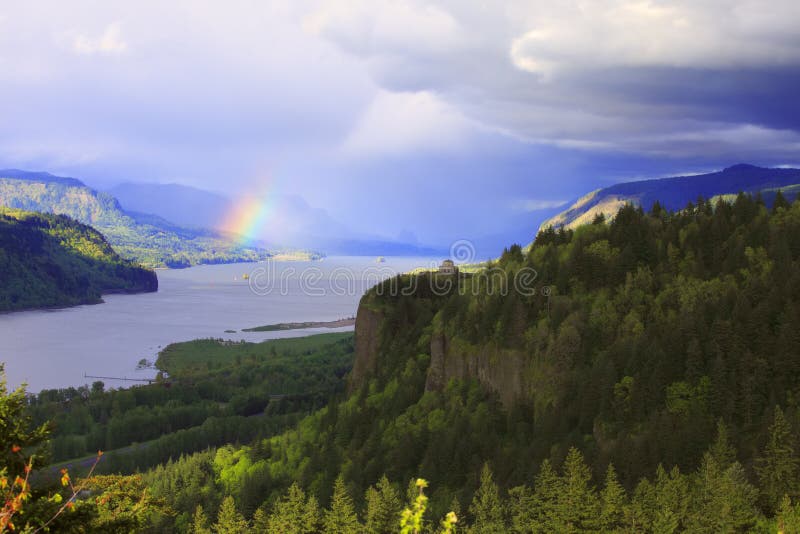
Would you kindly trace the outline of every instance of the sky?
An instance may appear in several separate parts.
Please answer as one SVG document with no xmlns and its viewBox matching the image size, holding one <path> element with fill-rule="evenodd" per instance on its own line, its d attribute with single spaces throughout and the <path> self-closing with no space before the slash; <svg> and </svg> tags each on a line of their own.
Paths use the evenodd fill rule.
<svg viewBox="0 0 800 534">
<path fill-rule="evenodd" d="M 797 164 L 800 145 L 800 2 L 788 0 L 564 1 L 393 0 L 104 2 L 72 1 L 0 3 L 0 165 L 77 177 L 98 188 L 125 182 L 181 183 L 238 197 L 258 191 L 279 196 L 298 195 L 346 226 L 389 237 L 402 236 L 438 246 L 463 238 L 529 241 L 542 219 L 585 192 L 621 181 L 715 170 L 741 162 L 770 166 Z"/>
</svg>

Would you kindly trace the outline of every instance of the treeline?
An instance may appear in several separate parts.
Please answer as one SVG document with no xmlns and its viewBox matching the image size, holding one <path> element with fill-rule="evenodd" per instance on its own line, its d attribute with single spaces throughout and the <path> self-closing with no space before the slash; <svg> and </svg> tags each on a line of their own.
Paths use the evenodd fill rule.
<svg viewBox="0 0 800 534">
<path fill-rule="evenodd" d="M 481 470 L 479 484 L 470 501 L 463 504 L 456 499 L 449 503 L 449 511 L 440 517 L 430 512 L 425 492 L 426 481 L 412 479 L 405 490 L 384 475 L 357 500 L 341 476 L 336 479 L 326 508 L 294 482 L 283 495 L 273 494 L 249 514 L 236 505 L 247 499 L 245 494 L 235 498 L 229 488 L 231 459 L 241 454 L 229 448 L 184 459 L 151 472 L 145 480 L 157 499 L 163 499 L 178 518 L 155 514 L 152 518 L 154 531 L 246 533 L 251 532 L 374 534 L 400 532 L 541 533 L 697 532 L 702 533 L 739 532 L 766 533 L 800 533 L 799 466 L 785 418 L 780 410 L 776 410 L 767 446 L 759 460 L 759 485 L 750 484 L 722 423 L 718 425 L 716 440 L 704 454 L 698 470 L 685 474 L 676 466 L 668 470 L 660 465 L 650 477 L 642 478 L 630 493 L 620 484 L 614 465 L 609 465 L 599 485 L 594 483 L 592 472 L 579 451 L 572 447 L 559 467 L 545 460 L 529 483 L 502 490 L 497 484 L 488 463 Z M 768 515 L 762 514 L 759 504 L 769 507 Z"/>
<path fill-rule="evenodd" d="M 2 282 L 0 286 L 0 311 L 40 307 L 73 305 L 99 302 L 102 294 L 110 292 L 137 292 L 157 290 L 158 282 L 155 273 L 121 258 L 98 232 L 63 215 L 47 215 L 0 208 L 0 270 Z"/>
</svg>

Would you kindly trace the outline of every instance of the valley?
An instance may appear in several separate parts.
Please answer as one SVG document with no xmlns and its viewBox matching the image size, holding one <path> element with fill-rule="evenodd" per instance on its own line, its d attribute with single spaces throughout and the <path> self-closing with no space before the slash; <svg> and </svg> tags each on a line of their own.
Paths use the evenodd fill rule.
<svg viewBox="0 0 800 534">
<path fill-rule="evenodd" d="M 0 534 L 800 534 L 800 31 L 800 2 L 789 0 L 436 1 L 422 0 L 218 2 L 0 2 L 0 430 Z"/>
<path fill-rule="evenodd" d="M 233 501 L 244 522 L 293 521 L 280 504 L 296 498 L 327 510 L 309 520 L 324 527 L 343 495 L 349 495 L 353 525 L 381 525 L 380 514 L 399 514 L 405 481 L 421 476 L 432 484 L 424 513 L 433 518 L 455 514 L 498 533 L 518 522 L 557 532 L 568 522 L 583 530 L 628 528 L 632 520 L 656 527 L 659 510 L 669 510 L 679 528 L 702 531 L 716 524 L 735 531 L 786 517 L 780 496 L 797 482 L 775 482 L 772 465 L 799 430 L 800 413 L 790 400 L 798 375 L 796 336 L 791 335 L 798 293 L 800 206 L 778 194 L 769 208 L 759 198 L 741 194 L 730 200 L 702 201 L 678 212 L 657 207 L 648 213 L 628 203 L 608 222 L 600 218 L 574 230 L 549 228 L 539 233 L 529 251 L 512 245 L 494 263 L 452 275 L 396 264 L 400 274 L 357 292 L 349 302 L 359 301 L 354 333 L 334 333 L 256 343 L 218 338 L 170 344 L 159 350 L 155 384 L 110 391 L 99 381 L 89 388 L 42 389 L 28 409 L 35 423 L 56 420 L 52 460 L 80 475 L 91 465 L 91 450 L 108 450 L 96 466 L 96 473 L 128 473 L 144 469 L 147 485 L 175 514 L 153 511 L 149 525 L 161 531 L 197 531 L 199 510 L 222 509 Z M 331 322 L 275 322 L 261 329 L 272 334 L 292 325 L 326 330 Z M 510 293 L 497 290 L 529 271 L 537 274 Z M 198 271 L 211 284 L 219 283 L 218 269 L 237 266 L 210 266 Z M 584 506 L 566 507 L 561 492 L 576 492 Z M 683 504 L 653 504 L 675 491 Z M 479 513 L 482 498 L 494 494 L 495 507 Z M 719 507 L 719 502 L 737 502 L 735 516 Z"/>
<path fill-rule="evenodd" d="M 192 265 L 260 261 L 280 255 L 294 259 L 319 259 L 320 253 L 296 249 L 284 249 L 268 250 L 263 247 L 240 242 L 240 236 L 228 235 L 213 230 L 182 227 L 155 215 L 125 211 L 114 196 L 91 189 L 75 178 L 63 178 L 48 174 L 14 170 L 1 170 L 0 175 L 0 206 L 31 211 L 67 215 L 78 221 L 93 227 L 101 233 L 122 257 L 150 267 L 186 268 Z"/>
</svg>

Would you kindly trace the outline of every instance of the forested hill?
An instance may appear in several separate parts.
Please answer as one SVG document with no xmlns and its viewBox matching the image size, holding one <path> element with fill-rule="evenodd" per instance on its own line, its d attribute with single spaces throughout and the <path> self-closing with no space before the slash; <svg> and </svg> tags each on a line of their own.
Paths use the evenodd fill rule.
<svg viewBox="0 0 800 534">
<path fill-rule="evenodd" d="M 187 267 L 194 264 L 223 263 L 242 261 L 259 261 L 271 256 L 271 252 L 261 248 L 242 245 L 236 242 L 235 236 L 226 236 L 214 231 L 183 228 L 156 216 L 127 212 L 123 209 L 114 197 L 107 193 L 95 191 L 76 179 L 56 177 L 47 173 L 37 173 L 15 170 L 0 171 L 0 206 L 39 212 L 65 214 L 100 231 L 121 256 L 152 267 Z M 310 257 L 310 253 L 302 252 L 303 257 Z"/>
<path fill-rule="evenodd" d="M 100 446 L 124 446 L 111 425 L 171 428 L 176 434 L 138 449 L 121 449 L 107 465 L 148 466 L 156 458 L 173 458 L 143 475 L 150 494 L 170 509 L 150 519 L 156 532 L 207 532 L 210 524 L 216 532 L 397 532 L 404 502 L 411 503 L 404 522 L 420 510 L 421 532 L 436 532 L 444 513 L 455 511 L 460 532 L 800 532 L 800 334 L 800 206 L 777 194 L 772 206 L 742 194 L 731 203 L 702 201 L 674 213 L 656 205 L 650 214 L 628 204 L 610 222 L 599 217 L 574 231 L 542 231 L 528 252 L 515 245 L 483 271 L 453 275 L 423 273 L 388 279 L 364 295 L 357 316 L 354 363 L 347 392 L 340 386 L 352 354 L 348 338 L 322 349 L 297 345 L 294 353 L 281 355 L 275 346 L 207 340 L 166 349 L 159 363 L 176 381 L 172 388 L 142 387 L 124 393 L 80 395 L 113 415 L 105 430 L 105 412 L 64 402 L 61 395 L 41 394 L 37 418 L 58 412 L 62 431 L 53 448 L 68 457 Z M 296 421 L 271 416 L 305 414 L 307 393 L 320 400 L 315 382 L 329 384 L 327 405 Z M 268 397 L 283 376 L 301 377 L 294 399 Z M 251 438 L 262 421 L 264 432 L 250 442 L 178 456 L 213 443 Z M 237 417 L 192 429 L 208 413 Z M 297 372 L 296 362 L 315 361 L 316 377 Z M 180 406 L 199 395 L 210 402 L 199 410 Z M 404 486 L 418 476 L 430 482 L 426 500 L 419 495 L 425 481 Z M 241 420 L 267 405 L 262 419 Z M 156 400 L 158 408 L 149 413 L 143 406 Z"/>
<path fill-rule="evenodd" d="M 545 229 L 550 226 L 571 228 L 590 223 L 596 214 L 602 214 L 609 219 L 627 202 L 648 209 L 658 201 L 664 208 L 672 210 L 682 209 L 688 202 L 693 202 L 700 198 L 710 199 L 722 195 L 735 195 L 742 191 L 754 194 L 760 192 L 769 206 L 777 190 L 782 189 L 786 198 L 794 198 L 800 188 L 800 169 L 784 168 L 764 168 L 746 164 L 738 164 L 716 172 L 697 175 L 663 178 L 621 183 L 592 192 L 579 199 L 566 210 L 545 221 L 540 228 Z"/>
<path fill-rule="evenodd" d="M 780 195 L 771 211 L 752 197 L 741 195 L 731 204 L 702 202 L 676 213 L 658 207 L 649 214 L 628 204 L 611 223 L 599 219 L 575 231 L 542 231 L 527 254 L 515 245 L 484 273 L 460 276 L 458 287 L 443 293 L 431 287 L 448 287 L 440 275 L 403 276 L 376 287 L 362 299 L 356 326 L 356 355 L 349 398 L 303 424 L 298 434 L 270 442 L 269 470 L 314 487 L 327 484 L 341 471 L 357 495 L 385 473 L 394 481 L 423 475 L 438 489 L 431 502 L 443 513 L 453 497 L 468 503 L 483 463 L 489 461 L 502 488 L 531 482 L 545 458 L 559 465 L 572 445 L 584 452 L 598 482 L 611 462 L 625 485 L 632 489 L 642 477 L 653 476 L 659 464 L 688 473 L 697 469 L 715 434 L 718 421 L 723 420 L 750 481 L 758 483 L 761 458 L 777 405 L 786 408 L 793 441 L 800 430 L 800 411 L 796 402 L 800 379 L 800 202 L 789 206 Z M 778 497 L 773 492 L 764 501 L 771 513 Z M 524 292 L 512 289 L 518 279 L 525 279 Z"/>
<path fill-rule="evenodd" d="M 0 207 L 0 311 L 5 311 L 32 308 L 73 305 L 99 302 L 103 293 L 118 292 L 145 292 L 157 290 L 158 282 L 155 273 L 120 257 L 97 231 L 64 215 L 39 214 Z"/>
</svg>

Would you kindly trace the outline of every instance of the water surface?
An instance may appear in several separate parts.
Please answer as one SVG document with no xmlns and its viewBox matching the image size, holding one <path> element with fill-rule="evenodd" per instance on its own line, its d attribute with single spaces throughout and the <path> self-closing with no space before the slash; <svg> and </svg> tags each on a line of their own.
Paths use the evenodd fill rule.
<svg viewBox="0 0 800 534">
<path fill-rule="evenodd" d="M 432 264 L 432 260 L 421 258 L 387 258 L 385 263 L 376 263 L 373 257 L 330 257 L 321 262 L 278 262 L 271 264 L 236 264 L 192 267 L 188 269 L 158 271 L 159 292 L 135 295 L 106 295 L 102 304 L 54 310 L 17 312 L 0 316 L 0 361 L 5 362 L 9 385 L 14 386 L 27 381 L 29 391 L 86 384 L 95 380 L 84 375 L 137 378 L 153 377 L 153 370 L 135 370 L 140 359 L 154 360 L 159 350 L 171 342 L 210 337 L 254 341 L 320 332 L 341 331 L 353 328 L 260 332 L 240 332 L 243 328 L 286 322 L 329 321 L 354 315 L 362 292 L 380 277 Z M 121 387 L 131 383 L 105 379 L 106 387 Z"/>
</svg>

